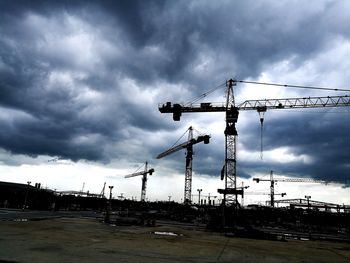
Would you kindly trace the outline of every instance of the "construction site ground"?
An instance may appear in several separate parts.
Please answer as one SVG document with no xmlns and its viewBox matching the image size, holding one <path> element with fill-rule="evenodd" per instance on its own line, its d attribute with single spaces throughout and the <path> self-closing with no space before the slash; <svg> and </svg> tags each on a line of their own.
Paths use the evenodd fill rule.
<svg viewBox="0 0 350 263">
<path fill-rule="evenodd" d="M 350 244 L 342 242 L 310 241 L 297 240 L 279 241 L 260 240 L 232 237 L 226 237 L 221 233 L 187 229 L 177 226 L 164 226 L 158 225 L 154 227 L 134 226 L 118 226 L 105 224 L 96 219 L 90 218 L 53 218 L 44 220 L 26 221 L 0 221 L 0 262 L 111 262 L 222 262 L 350 262 Z"/>
</svg>

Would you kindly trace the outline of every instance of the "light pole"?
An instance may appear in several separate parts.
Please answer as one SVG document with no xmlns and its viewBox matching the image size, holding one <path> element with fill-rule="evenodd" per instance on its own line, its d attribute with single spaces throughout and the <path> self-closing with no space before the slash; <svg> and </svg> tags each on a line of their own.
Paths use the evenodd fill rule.
<svg viewBox="0 0 350 263">
<path fill-rule="evenodd" d="M 110 191 L 108 203 L 106 211 L 105 219 L 105 223 L 110 223 L 110 212 L 112 209 L 112 192 L 113 186 L 109 186 L 109 189 Z"/>
<path fill-rule="evenodd" d="M 30 184 L 31 184 L 31 181 L 27 181 L 27 187 L 25 197 L 23 206 L 22 210 L 24 210 L 26 206 L 28 196 Z"/>
<path fill-rule="evenodd" d="M 112 198 L 112 190 L 114 186 L 109 186 L 110 192 L 109 200 L 113 199 Z"/>
<path fill-rule="evenodd" d="M 202 190 L 203 189 L 197 189 L 198 193 L 198 205 L 200 205 L 200 194 Z"/>
</svg>

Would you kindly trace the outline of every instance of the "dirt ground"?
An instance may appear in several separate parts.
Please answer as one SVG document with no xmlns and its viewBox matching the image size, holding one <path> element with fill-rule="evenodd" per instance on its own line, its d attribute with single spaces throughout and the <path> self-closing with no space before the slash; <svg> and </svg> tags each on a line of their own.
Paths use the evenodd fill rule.
<svg viewBox="0 0 350 263">
<path fill-rule="evenodd" d="M 310 241 L 290 240 L 286 242 L 280 241 L 269 241 L 227 237 L 221 234 L 202 231 L 186 230 L 174 227 L 165 226 L 147 227 L 109 226 L 92 219 L 62 218 L 46 220 L 21 222 L 5 221 L 0 222 L 0 262 L 109 262 L 150 262 L 154 263 L 161 262 L 303 262 L 350 262 L 350 244 L 333 242 Z M 153 232 L 174 232 L 178 236 L 157 235 Z"/>
</svg>

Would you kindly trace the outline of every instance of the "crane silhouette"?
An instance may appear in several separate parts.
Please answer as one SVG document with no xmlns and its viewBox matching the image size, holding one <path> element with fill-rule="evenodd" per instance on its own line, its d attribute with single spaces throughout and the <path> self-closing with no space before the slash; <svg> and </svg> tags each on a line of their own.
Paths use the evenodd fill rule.
<svg viewBox="0 0 350 263">
<path fill-rule="evenodd" d="M 126 178 L 128 178 L 142 175 L 142 180 L 141 197 L 141 202 L 143 202 L 146 200 L 146 196 L 147 178 L 147 174 L 152 175 L 155 170 L 152 168 L 149 169 L 148 166 L 148 162 L 145 162 L 145 166 L 144 171 L 137 172 L 123 176 Z"/>
<path fill-rule="evenodd" d="M 191 200 L 192 194 L 191 196 L 192 182 L 192 171 L 193 149 L 193 145 L 198 144 L 196 143 L 204 142 L 204 144 L 208 144 L 210 139 L 210 135 L 201 135 L 196 138 L 193 138 L 193 129 L 191 125 L 186 132 L 188 131 L 188 140 L 185 142 L 175 146 L 173 146 L 169 149 L 159 154 L 156 158 L 159 159 L 169 155 L 180 150 L 185 149 L 186 149 L 186 161 L 185 178 L 184 199 L 184 203 L 186 204 L 191 203 L 192 199 Z"/>
</svg>

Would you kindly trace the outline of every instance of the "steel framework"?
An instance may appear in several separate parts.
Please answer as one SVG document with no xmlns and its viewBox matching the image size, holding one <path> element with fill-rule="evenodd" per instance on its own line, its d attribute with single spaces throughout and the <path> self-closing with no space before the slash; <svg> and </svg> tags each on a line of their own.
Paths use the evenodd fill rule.
<svg viewBox="0 0 350 263">
<path fill-rule="evenodd" d="M 126 178 L 134 177 L 137 176 L 142 175 L 142 181 L 141 196 L 141 200 L 143 203 L 146 199 L 146 195 L 147 179 L 147 174 L 152 175 L 154 171 L 154 169 L 152 168 L 148 169 L 148 162 L 145 162 L 145 166 L 144 171 L 134 173 L 123 176 Z"/>
<path fill-rule="evenodd" d="M 222 177 L 225 181 L 225 189 L 219 189 L 218 191 L 224 196 L 223 201 L 225 205 L 238 205 L 237 195 L 243 195 L 243 188 L 237 187 L 236 176 L 236 156 L 237 132 L 236 128 L 239 112 L 241 110 L 255 110 L 259 112 L 264 112 L 269 109 L 281 109 L 304 108 L 338 107 L 346 106 L 350 106 L 350 99 L 349 95 L 341 96 L 312 97 L 304 98 L 267 99 L 261 100 L 248 100 L 236 106 L 233 87 L 236 86 L 237 80 L 230 79 L 226 83 L 227 88 L 226 93 L 226 103 L 205 103 L 195 104 L 189 103 L 183 104 L 167 102 L 159 105 L 159 111 L 162 113 L 173 113 L 173 121 L 179 121 L 183 112 L 226 112 L 225 143 L 225 163 L 222 172 Z"/>
<path fill-rule="evenodd" d="M 192 186 L 192 172 L 193 150 L 193 145 L 201 142 L 205 142 L 203 143 L 208 145 L 210 137 L 209 135 L 204 135 L 198 136 L 195 140 L 193 137 L 193 129 L 191 125 L 188 129 L 188 137 L 187 141 L 176 146 L 174 146 L 158 155 L 156 159 L 159 159 L 173 153 L 185 148 L 187 150 L 186 155 L 185 177 L 184 198 L 184 203 L 187 204 L 192 202 L 192 196 L 191 192 Z"/>
</svg>

